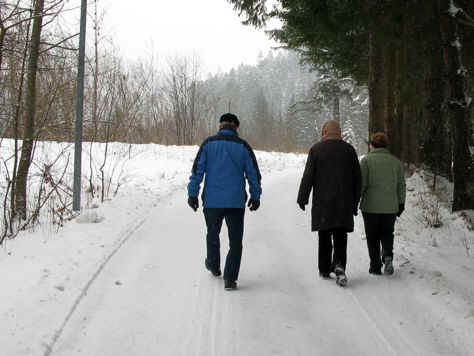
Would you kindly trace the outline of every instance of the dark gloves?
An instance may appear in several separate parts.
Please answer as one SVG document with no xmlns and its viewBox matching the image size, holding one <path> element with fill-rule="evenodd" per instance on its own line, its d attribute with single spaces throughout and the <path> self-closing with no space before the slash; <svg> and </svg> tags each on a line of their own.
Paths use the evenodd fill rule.
<svg viewBox="0 0 474 356">
<path fill-rule="evenodd" d="M 301 203 L 298 203 L 299 206 L 301 210 L 305 211 L 305 204 Z"/>
<path fill-rule="evenodd" d="M 199 202 L 197 197 L 193 197 L 189 196 L 188 199 L 188 204 L 194 211 L 198 211 L 197 210 L 199 206 Z"/>
<path fill-rule="evenodd" d="M 397 214 L 397 218 L 398 216 L 399 218 L 405 209 L 405 204 L 403 203 L 401 204 L 399 204 L 399 209 Z"/>
<path fill-rule="evenodd" d="M 250 211 L 254 211 L 258 209 L 260 205 L 260 201 L 258 200 L 256 200 L 250 199 L 247 206 L 250 208 Z"/>
</svg>

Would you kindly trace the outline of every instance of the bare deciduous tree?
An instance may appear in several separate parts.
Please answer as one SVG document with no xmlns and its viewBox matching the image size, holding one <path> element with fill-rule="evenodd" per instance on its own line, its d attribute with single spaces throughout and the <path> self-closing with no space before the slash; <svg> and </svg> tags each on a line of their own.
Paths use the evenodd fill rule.
<svg viewBox="0 0 474 356">
<path fill-rule="evenodd" d="M 199 64 L 196 56 L 191 59 L 185 58 L 177 58 L 172 62 L 169 63 L 169 72 L 166 85 L 164 89 L 168 100 L 169 110 L 174 121 L 177 144 L 183 144 L 187 145 L 194 144 L 197 133 L 198 124 L 201 118 L 200 106 L 203 101 L 199 78 Z"/>
<path fill-rule="evenodd" d="M 35 0 L 34 16 L 30 43 L 27 76 L 27 94 L 25 108 L 25 114 L 24 135 L 21 152 L 21 156 L 18 168 L 16 193 L 15 202 L 16 209 L 22 219 L 26 219 L 27 183 L 28 172 L 30 167 L 34 141 L 35 125 L 36 103 L 36 78 L 38 69 L 38 65 L 43 17 L 44 0 Z"/>
</svg>

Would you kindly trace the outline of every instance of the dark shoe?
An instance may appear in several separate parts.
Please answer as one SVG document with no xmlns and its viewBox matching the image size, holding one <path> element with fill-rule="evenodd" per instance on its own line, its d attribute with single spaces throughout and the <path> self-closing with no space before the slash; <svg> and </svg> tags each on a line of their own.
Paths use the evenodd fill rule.
<svg viewBox="0 0 474 356">
<path fill-rule="evenodd" d="M 215 277 L 219 277 L 221 274 L 221 270 L 219 268 L 215 269 L 211 267 L 208 263 L 207 258 L 205 261 L 205 265 L 206 269 L 210 271 Z"/>
<path fill-rule="evenodd" d="M 343 268 L 339 266 L 338 265 L 335 269 L 336 279 L 336 284 L 337 284 L 342 287 L 346 286 L 348 281 L 347 277 Z"/>
<path fill-rule="evenodd" d="M 382 274 L 380 269 L 374 269 L 370 268 L 369 271 L 370 274 L 379 275 L 381 275 Z"/>
<path fill-rule="evenodd" d="M 385 265 L 384 270 L 384 274 L 387 275 L 392 275 L 394 272 L 393 261 L 393 257 L 389 256 L 385 256 L 384 259 L 384 263 Z"/>
<path fill-rule="evenodd" d="M 236 281 L 229 280 L 225 280 L 224 289 L 229 291 L 237 289 L 237 285 Z"/>
<path fill-rule="evenodd" d="M 320 272 L 319 274 L 320 278 L 325 279 L 331 279 L 330 274 L 331 273 L 322 273 Z"/>
</svg>

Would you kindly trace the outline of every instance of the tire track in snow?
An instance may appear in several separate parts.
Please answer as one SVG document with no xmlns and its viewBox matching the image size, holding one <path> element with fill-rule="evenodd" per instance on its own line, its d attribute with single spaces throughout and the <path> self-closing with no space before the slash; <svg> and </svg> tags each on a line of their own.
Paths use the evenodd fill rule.
<svg viewBox="0 0 474 356">
<path fill-rule="evenodd" d="M 232 329 L 233 323 L 229 320 L 228 316 L 233 315 L 233 308 L 232 299 L 233 295 L 230 296 L 226 296 L 223 300 L 221 308 L 221 313 L 218 326 L 220 327 L 222 335 L 226 336 L 228 337 L 224 337 L 218 338 L 218 342 L 220 342 L 220 347 L 216 350 L 220 351 L 218 355 L 232 356 L 237 354 L 236 350 L 236 346 L 235 339 L 233 336 Z"/>
<path fill-rule="evenodd" d="M 133 223 L 121 233 L 119 234 L 120 238 L 118 243 L 99 266 L 95 272 L 81 290 L 81 292 L 74 302 L 59 329 L 54 334 L 50 342 L 46 344 L 43 356 L 48 356 L 52 355 L 54 347 L 57 343 L 64 331 L 69 321 L 80 304 L 82 300 L 86 297 L 89 290 L 95 281 L 110 261 L 117 253 L 131 238 L 148 219 L 152 214 L 158 202 L 170 197 L 185 186 L 185 184 L 178 184 L 174 186 L 163 196 L 158 195 L 155 204 L 151 205 L 147 210 L 143 210 L 148 212 L 137 222 Z"/>
<path fill-rule="evenodd" d="M 186 330 L 185 329 L 186 335 L 186 339 L 183 343 L 184 349 L 181 350 L 181 355 L 188 355 L 193 347 L 193 330 L 197 330 L 200 335 L 202 325 L 199 324 L 197 316 L 199 312 L 199 302 L 201 299 L 200 297 L 202 289 L 203 273 L 199 270 L 196 284 L 195 293 L 191 295 L 194 302 L 194 308 L 192 308 L 192 312 L 190 321 L 188 323 Z"/>
<path fill-rule="evenodd" d="M 362 303 L 361 299 L 350 287 L 350 280 L 347 290 L 351 298 L 362 313 L 365 318 L 372 326 L 376 332 L 378 337 L 387 347 L 391 354 L 396 355 L 400 354 L 389 340 L 385 333 L 376 322 L 377 317 L 373 315 L 375 313 Z M 420 353 L 405 336 L 403 332 L 401 332 L 399 327 L 389 318 L 390 324 L 390 328 L 392 331 L 403 344 L 404 348 L 404 353 L 405 355 L 408 348 L 411 355 L 417 355 Z M 355 228 L 354 233 L 362 238 L 362 240 L 365 240 L 365 233 L 364 224 L 360 215 L 355 217 L 355 222 L 354 226 Z"/>
<path fill-rule="evenodd" d="M 208 328 L 210 334 L 208 335 L 209 343 L 209 348 L 211 348 L 212 353 L 211 351 L 210 355 L 215 356 L 221 355 L 220 354 L 217 347 L 217 341 L 216 334 L 218 333 L 219 329 L 218 325 L 217 320 L 218 311 L 221 310 L 221 304 L 220 299 L 218 295 L 218 283 L 215 283 L 212 300 L 211 299 L 210 306 L 211 310 L 210 311 L 209 330 Z M 206 349 L 201 354 L 205 355 L 209 354 Z"/>
<path fill-rule="evenodd" d="M 219 331 L 218 315 L 221 308 L 221 303 L 219 293 L 219 287 L 222 285 L 218 279 L 212 276 L 206 271 L 200 270 L 198 274 L 196 291 L 193 295 L 194 306 L 191 309 L 191 319 L 185 328 L 186 337 L 183 343 L 184 348 L 181 351 L 181 355 L 220 355 L 218 348 L 218 340 L 215 336 Z"/>
<path fill-rule="evenodd" d="M 81 292 L 75 300 L 60 327 L 54 334 L 50 342 L 46 345 L 46 349 L 43 355 L 48 356 L 52 355 L 54 347 L 60 338 L 69 321 L 82 301 L 87 295 L 88 292 L 95 281 L 99 276 L 103 270 L 114 256 L 121 248 L 147 220 L 150 214 L 149 214 L 130 226 L 121 234 L 122 236 L 117 244 L 98 267 L 97 269 L 81 290 Z"/>
<path fill-rule="evenodd" d="M 383 341 L 387 348 L 390 353 L 391 354 L 396 356 L 398 354 L 392 345 L 381 330 L 380 329 L 375 321 L 369 314 L 351 290 L 349 289 L 348 291 L 351 298 L 357 306 L 362 313 L 362 314 L 368 322 L 370 324 L 371 324 L 376 333 L 378 338 Z M 401 336 L 400 332 L 398 336 Z"/>
</svg>

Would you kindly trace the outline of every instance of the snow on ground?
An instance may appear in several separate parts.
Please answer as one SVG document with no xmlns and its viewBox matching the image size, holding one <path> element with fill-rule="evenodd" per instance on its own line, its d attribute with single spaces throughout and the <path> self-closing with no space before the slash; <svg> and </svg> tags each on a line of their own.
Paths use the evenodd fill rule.
<svg viewBox="0 0 474 356">
<path fill-rule="evenodd" d="M 203 217 L 190 211 L 186 202 L 186 186 L 197 147 L 169 147 L 157 145 L 133 145 L 111 144 L 105 173 L 111 178 L 111 193 L 118 187 L 117 195 L 110 193 L 103 204 L 84 192 L 82 216 L 67 223 L 57 233 L 45 222 L 33 231 L 23 232 L 15 240 L 7 240 L 0 252 L 0 267 L 3 272 L 0 294 L 0 342 L 3 355 L 68 355 L 81 350 L 88 355 L 150 354 L 179 355 L 197 354 L 232 355 L 254 354 L 313 355 L 318 347 L 328 354 L 357 354 L 356 350 L 365 352 L 363 341 L 374 335 L 376 342 L 370 354 L 387 350 L 392 354 L 474 354 L 474 285 L 472 277 L 474 270 L 474 236 L 459 214 L 451 214 L 442 204 L 437 211 L 443 224 L 440 228 L 425 227 L 423 215 L 428 205 L 421 173 L 416 173 L 408 179 L 407 210 L 397 222 L 395 250 L 397 274 L 391 278 L 369 276 L 367 255 L 360 217 L 357 222 L 357 231 L 350 237 L 348 271 L 350 282 L 347 290 L 333 287 L 315 277 L 316 255 L 314 236 L 309 231 L 309 215 L 299 212 L 295 203 L 298 184 L 306 159 L 305 155 L 256 152 L 263 177 L 262 209 L 246 217 L 246 234 L 250 250 L 242 265 L 241 289 L 232 295 L 224 294 L 202 269 L 203 243 Z M 84 149 L 83 184 L 86 185 L 90 165 L 95 175 L 103 159 L 104 145 L 94 144 L 90 164 L 87 144 Z M 42 164 L 54 160 L 62 149 L 71 150 L 71 145 L 43 143 L 36 148 L 36 161 Z M 116 339 L 109 339 L 115 349 L 107 348 L 98 337 L 106 332 L 97 320 L 99 314 L 105 322 L 115 323 L 110 331 L 127 337 L 128 342 L 121 351 Z M 137 340 L 163 325 L 169 325 L 169 331 L 160 330 L 165 339 L 148 339 L 149 349 L 136 345 Z M 349 341 L 340 341 L 339 329 L 361 337 L 352 350 Z M 224 345 L 216 338 L 223 333 L 226 338 L 233 333 L 248 341 Z M 132 292 L 144 287 L 130 279 L 143 269 L 147 289 L 141 293 Z M 162 301 L 171 305 L 150 319 L 146 310 L 155 308 Z M 226 323 L 246 324 L 247 330 L 235 330 Z M 344 326 L 336 322 L 341 308 L 345 312 Z M 186 318 L 186 312 L 191 320 L 183 326 L 172 318 Z M 127 294 L 116 301 L 114 296 L 120 286 Z M 188 304 L 178 313 L 178 304 L 185 296 Z M 351 308 L 331 305 L 333 297 Z M 318 319 L 328 323 L 330 329 L 314 324 Z M 91 336 L 89 347 L 78 334 Z M 205 326 L 209 316 L 213 320 L 212 331 Z M 238 319 L 230 321 L 222 315 L 224 311 Z M 185 344 L 178 347 L 181 332 L 186 337 Z M 9 142 L 3 142 L 1 152 L 4 156 Z M 360 328 L 368 327 L 368 334 L 354 331 Z M 181 249 L 185 258 L 171 254 Z M 339 343 L 346 346 L 338 351 L 333 348 Z M 170 236 L 165 244 L 158 236 Z M 182 271 L 193 271 L 191 278 Z M 119 315 L 127 321 L 120 324 Z M 86 319 L 96 319 L 83 325 Z M 199 330 L 199 338 L 192 333 Z"/>
</svg>

